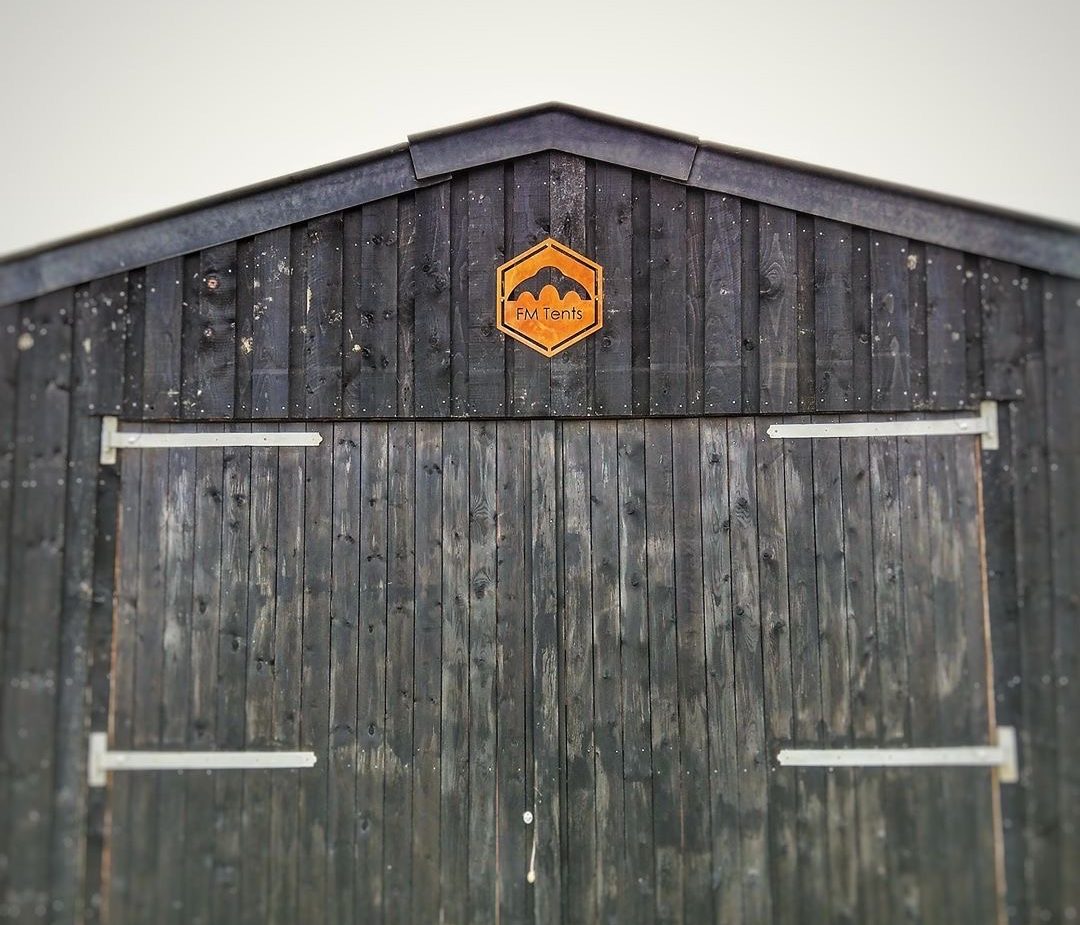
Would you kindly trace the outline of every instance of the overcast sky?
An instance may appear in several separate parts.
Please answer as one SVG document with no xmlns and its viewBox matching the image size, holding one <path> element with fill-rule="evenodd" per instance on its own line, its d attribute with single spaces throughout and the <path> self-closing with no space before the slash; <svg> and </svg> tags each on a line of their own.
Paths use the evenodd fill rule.
<svg viewBox="0 0 1080 925">
<path fill-rule="evenodd" d="M 227 2 L 144 0 L 1 0 L 0 10 L 0 255 L 404 141 L 407 135 L 548 100 L 564 101 L 737 146 L 1025 212 L 1080 224 L 1080 2 L 1076 0 L 912 0 L 908 2 L 805 0 L 548 2 L 542 5 L 502 2 Z"/>
</svg>

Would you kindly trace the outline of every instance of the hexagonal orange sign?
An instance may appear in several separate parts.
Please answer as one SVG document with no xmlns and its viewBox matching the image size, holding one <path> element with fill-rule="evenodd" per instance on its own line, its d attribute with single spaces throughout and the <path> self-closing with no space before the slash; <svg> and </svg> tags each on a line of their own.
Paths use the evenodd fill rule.
<svg viewBox="0 0 1080 925">
<path fill-rule="evenodd" d="M 497 270 L 497 326 L 500 331 L 550 358 L 602 328 L 603 274 L 601 266 L 551 237 L 502 264 Z"/>
</svg>

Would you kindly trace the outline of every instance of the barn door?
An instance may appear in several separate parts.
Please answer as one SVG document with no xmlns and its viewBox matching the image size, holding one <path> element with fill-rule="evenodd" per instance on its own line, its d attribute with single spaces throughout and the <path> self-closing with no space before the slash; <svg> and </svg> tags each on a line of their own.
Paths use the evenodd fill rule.
<svg viewBox="0 0 1080 925">
<path fill-rule="evenodd" d="M 122 513 L 110 744 L 117 749 L 311 749 L 319 764 L 302 770 L 111 774 L 106 907 L 110 922 L 591 922 L 993 921 L 997 905 L 992 772 L 971 768 L 841 769 L 779 767 L 780 748 L 969 745 L 991 741 L 975 437 L 771 440 L 764 419 L 608 422 L 346 423 L 322 427 L 324 445 L 310 448 L 178 448 L 122 454 Z"/>
</svg>

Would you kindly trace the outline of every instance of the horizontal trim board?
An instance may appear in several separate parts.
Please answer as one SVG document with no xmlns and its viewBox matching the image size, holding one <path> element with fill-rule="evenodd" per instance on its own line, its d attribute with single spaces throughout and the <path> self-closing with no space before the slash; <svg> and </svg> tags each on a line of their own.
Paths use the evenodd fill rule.
<svg viewBox="0 0 1080 925">
<path fill-rule="evenodd" d="M 134 431 L 118 431 L 118 419 L 113 416 L 104 416 L 102 422 L 100 461 L 104 465 L 113 465 L 116 461 L 116 450 L 140 449 L 216 447 L 304 447 L 321 445 L 323 437 L 319 432 L 231 432 L 197 433 L 191 432 L 165 433 Z"/>
<path fill-rule="evenodd" d="M 107 742 L 107 733 L 91 733 L 90 738 L 88 764 L 88 782 L 91 787 L 106 786 L 108 772 L 123 771 L 279 769 L 314 767 L 317 760 L 313 751 L 110 751 Z"/>
<path fill-rule="evenodd" d="M 409 137 L 409 149 L 416 175 L 420 180 L 550 150 L 563 152 L 651 173 L 685 182 L 689 177 L 697 151 L 697 139 L 621 120 L 564 107 L 542 108 L 537 111 L 527 111 L 500 117 L 497 121 L 485 120 Z"/>
<path fill-rule="evenodd" d="M 980 402 L 980 415 L 976 417 L 892 421 L 791 424 L 773 424 L 767 430 L 768 436 L 775 439 L 796 439 L 893 436 L 934 436 L 983 435 L 983 449 L 992 450 L 998 448 L 997 403 L 993 401 Z"/>
<path fill-rule="evenodd" d="M 1080 234 L 1078 230 L 986 210 L 976 205 L 934 200 L 931 195 L 830 174 L 824 170 L 784 163 L 748 153 L 701 146 L 688 182 L 690 185 L 918 240 L 1075 278 L 1080 276 Z"/>
<path fill-rule="evenodd" d="M 997 745 L 941 747 L 805 749 L 781 749 L 777 756 L 778 765 L 788 767 L 851 767 L 874 768 L 925 767 L 986 767 L 999 769 L 1001 782 L 1014 783 L 1019 780 L 1016 737 L 1013 727 L 997 727 Z"/>
</svg>

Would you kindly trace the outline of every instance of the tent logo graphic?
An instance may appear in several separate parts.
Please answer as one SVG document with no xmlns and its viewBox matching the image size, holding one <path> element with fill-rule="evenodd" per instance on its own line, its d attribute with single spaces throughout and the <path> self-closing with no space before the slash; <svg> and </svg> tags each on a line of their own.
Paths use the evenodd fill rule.
<svg viewBox="0 0 1080 925">
<path fill-rule="evenodd" d="M 552 238 L 548 238 L 503 264 L 497 270 L 497 326 L 500 331 L 550 358 L 571 346 L 602 327 L 603 272 L 601 266 Z"/>
</svg>

